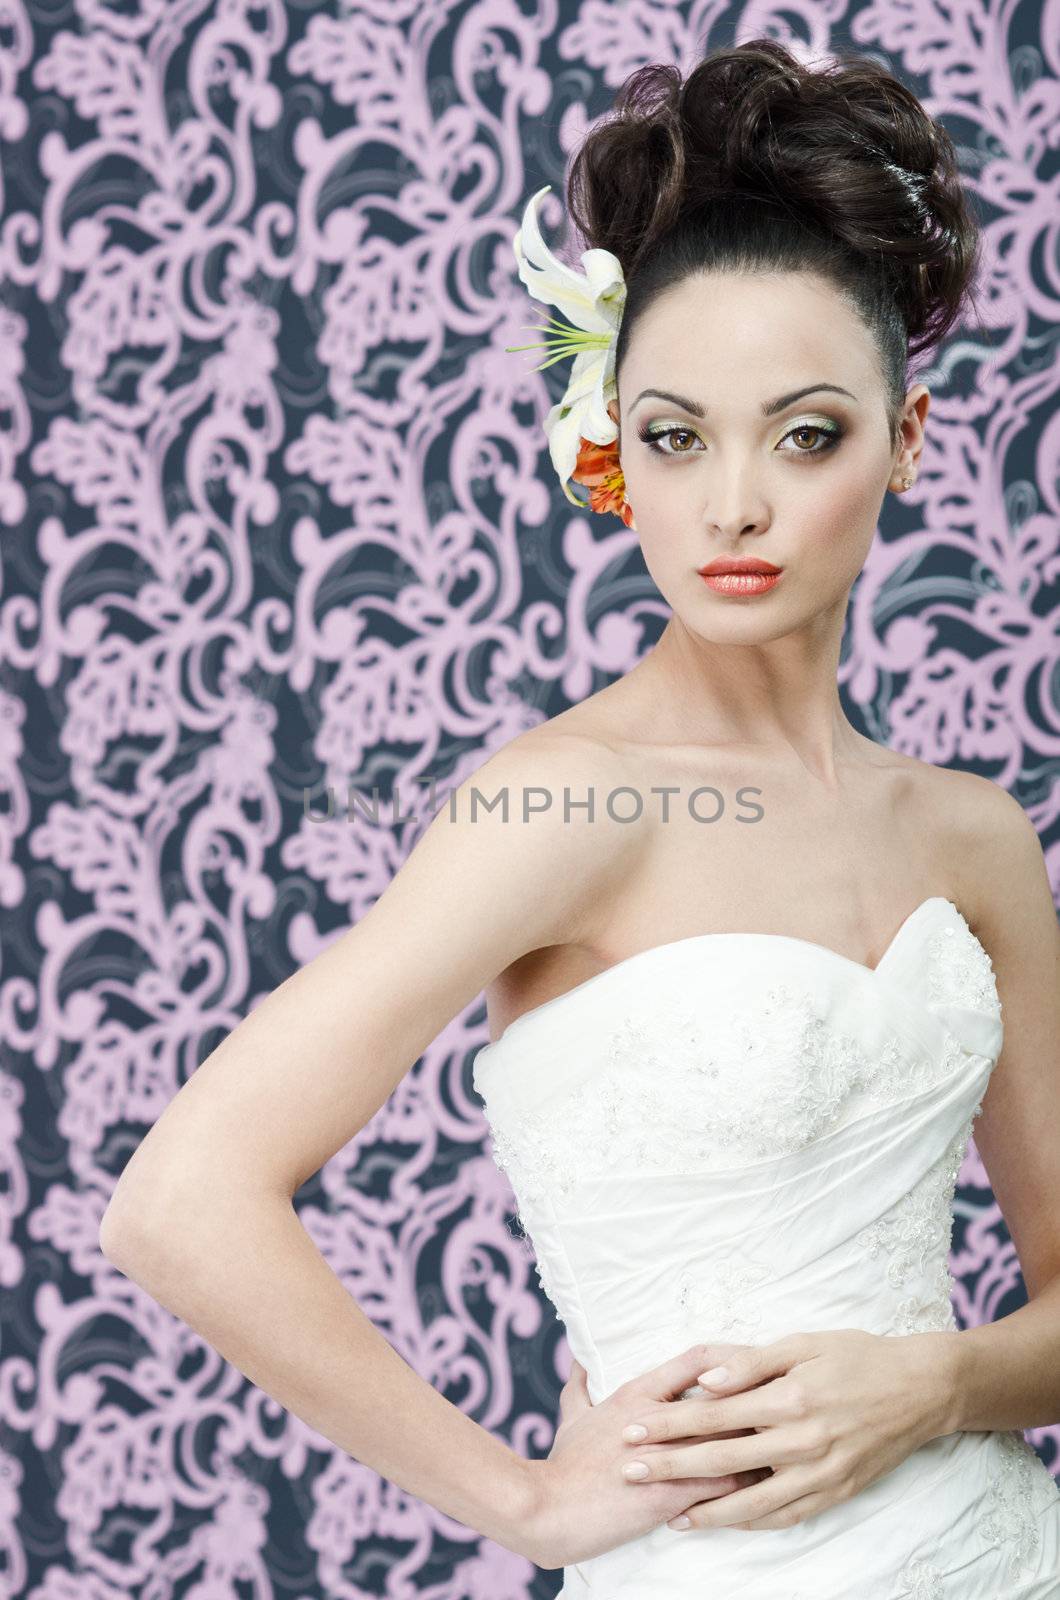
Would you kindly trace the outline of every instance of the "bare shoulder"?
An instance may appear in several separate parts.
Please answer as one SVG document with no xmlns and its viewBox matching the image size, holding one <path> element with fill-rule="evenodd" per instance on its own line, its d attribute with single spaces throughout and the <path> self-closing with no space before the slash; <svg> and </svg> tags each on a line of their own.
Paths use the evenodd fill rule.
<svg viewBox="0 0 1060 1600">
<path fill-rule="evenodd" d="M 1034 856 L 1041 853 L 1037 831 L 1032 820 L 1016 798 L 999 783 L 982 775 L 962 770 L 931 767 L 929 785 L 937 805 L 962 854 L 973 851 L 975 871 L 979 874 L 987 863 L 994 860 L 998 851 Z M 974 885 L 969 879 L 968 887 L 974 894 Z M 989 878 L 983 886 L 989 890 Z"/>
<path fill-rule="evenodd" d="M 1016 921 L 1035 917 L 1040 927 L 1053 902 L 1043 850 L 1035 824 L 1018 800 L 1005 787 L 980 774 L 917 763 L 927 825 L 937 832 L 956 901 L 973 930 L 993 949 L 1013 933 Z"/>
<path fill-rule="evenodd" d="M 653 829 L 648 815 L 629 820 L 629 790 L 637 784 L 636 765 L 610 719 L 598 717 L 595 698 L 512 740 L 475 774 L 475 785 L 506 784 L 514 811 L 520 813 L 524 795 L 537 833 L 514 846 L 531 864 L 536 890 L 519 924 L 518 942 L 509 939 L 484 988 L 492 1042 L 515 1017 L 592 976 L 606 960 L 601 951 L 617 900 L 645 862 Z"/>
<path fill-rule="evenodd" d="M 954 825 L 960 828 L 966 843 L 978 843 L 980 847 L 1004 841 L 1017 847 L 1039 840 L 1032 820 L 1017 799 L 1004 787 L 992 779 L 971 772 L 949 769 L 934 769 L 943 792 L 954 808 Z"/>
<path fill-rule="evenodd" d="M 612 807 L 608 797 L 629 781 L 629 762 L 596 728 L 591 717 L 562 716 L 519 735 L 490 757 L 465 783 L 468 816 L 476 790 L 492 798 L 494 814 L 505 809 L 512 834 L 500 855 L 525 858 L 536 877 L 534 903 L 525 907 L 524 928 L 534 942 L 524 948 L 580 942 L 589 927 L 592 908 L 611 884 L 630 871 L 645 845 L 647 825 L 628 824 Z"/>
</svg>

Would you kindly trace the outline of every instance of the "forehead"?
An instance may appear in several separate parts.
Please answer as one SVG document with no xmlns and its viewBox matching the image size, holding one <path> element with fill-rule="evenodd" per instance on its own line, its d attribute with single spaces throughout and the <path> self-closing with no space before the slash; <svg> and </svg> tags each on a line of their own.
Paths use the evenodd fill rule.
<svg viewBox="0 0 1060 1600">
<path fill-rule="evenodd" d="M 709 402 L 709 396 L 740 391 L 756 398 L 786 383 L 795 388 L 800 381 L 832 381 L 858 393 L 881 380 L 872 335 L 855 308 L 827 279 L 808 273 L 743 272 L 695 274 L 662 293 L 639 316 L 626 351 L 622 375 L 623 392 L 649 384 L 680 390 Z"/>
</svg>

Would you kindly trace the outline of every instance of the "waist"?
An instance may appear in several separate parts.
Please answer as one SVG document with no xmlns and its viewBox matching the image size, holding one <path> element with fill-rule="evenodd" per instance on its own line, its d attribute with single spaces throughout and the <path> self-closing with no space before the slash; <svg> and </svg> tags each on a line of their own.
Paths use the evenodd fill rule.
<svg viewBox="0 0 1060 1600">
<path fill-rule="evenodd" d="M 962 1600 L 995 1600 L 998 1593 L 1015 1594 L 1039 1572 L 1056 1578 L 1060 1595 L 1060 1491 L 1045 1465 L 1020 1433 L 960 1432 L 930 1441 L 860 1493 L 788 1529 L 748 1530 L 729 1528 L 674 1530 L 665 1525 L 565 1571 L 559 1600 L 592 1596 L 607 1600 L 703 1600 L 705 1580 L 719 1596 L 738 1592 L 743 1600 L 849 1600 L 853 1574 L 865 1575 L 856 1592 L 869 1596 L 932 1593 L 929 1579 L 962 1570 Z"/>
</svg>

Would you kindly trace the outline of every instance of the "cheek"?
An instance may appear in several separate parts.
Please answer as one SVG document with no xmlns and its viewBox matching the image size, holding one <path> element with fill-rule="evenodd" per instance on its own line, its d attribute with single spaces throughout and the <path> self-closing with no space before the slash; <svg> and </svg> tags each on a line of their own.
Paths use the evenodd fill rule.
<svg viewBox="0 0 1060 1600">
<path fill-rule="evenodd" d="M 644 565 L 655 587 L 674 610 L 687 603 L 689 594 L 695 594 L 703 586 L 694 569 L 706 559 L 702 543 L 686 532 L 682 535 L 674 530 L 679 523 L 668 529 L 657 505 L 646 529 L 643 516 L 637 518 L 637 536 Z"/>
<path fill-rule="evenodd" d="M 877 482 L 877 476 L 870 466 L 856 475 L 837 476 L 815 498 L 812 511 L 804 525 L 802 544 L 816 549 L 820 548 L 832 554 L 847 553 L 857 569 L 864 560 L 873 539 L 879 519 L 885 485 Z"/>
</svg>

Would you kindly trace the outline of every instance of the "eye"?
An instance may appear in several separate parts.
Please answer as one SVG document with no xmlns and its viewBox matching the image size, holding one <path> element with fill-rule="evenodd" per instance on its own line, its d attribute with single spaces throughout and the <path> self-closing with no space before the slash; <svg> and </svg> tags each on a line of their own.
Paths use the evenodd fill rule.
<svg viewBox="0 0 1060 1600">
<path fill-rule="evenodd" d="M 784 439 L 793 438 L 797 435 L 814 435 L 826 441 L 819 447 L 804 449 L 799 447 L 793 452 L 789 451 L 781 453 L 793 453 L 807 455 L 817 455 L 825 453 L 836 445 L 842 436 L 843 430 L 831 423 L 800 423 L 784 435 Z"/>
<path fill-rule="evenodd" d="M 809 449 L 797 444 L 796 449 L 779 452 L 793 455 L 816 456 L 823 455 L 835 447 L 843 436 L 845 430 L 833 422 L 805 423 L 796 424 L 782 439 L 811 435 L 822 441 Z M 665 439 L 671 442 L 675 437 L 694 440 L 698 437 L 692 430 L 679 425 L 668 425 L 661 428 L 649 426 L 639 430 L 639 436 L 654 454 L 671 457 L 679 455 L 695 453 L 691 447 L 663 448 L 658 441 Z"/>
<path fill-rule="evenodd" d="M 666 456 L 692 453 L 691 449 L 682 448 L 677 450 L 671 449 L 662 449 L 657 441 L 664 438 L 669 439 L 675 436 L 693 439 L 697 437 L 691 429 L 671 425 L 663 428 L 656 428 L 648 427 L 639 431 L 639 436 L 653 453 Z"/>
</svg>

